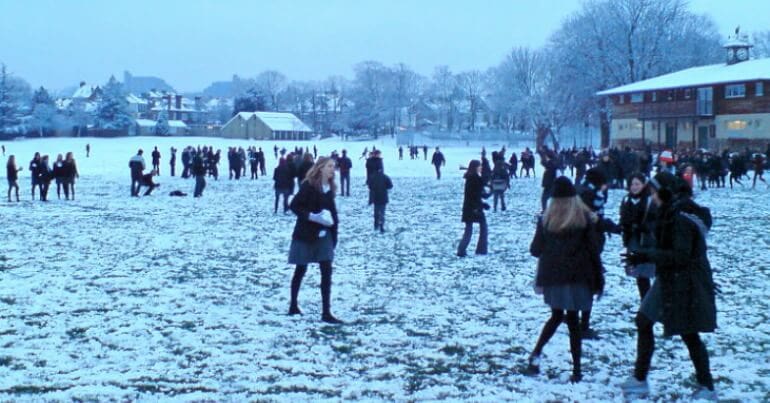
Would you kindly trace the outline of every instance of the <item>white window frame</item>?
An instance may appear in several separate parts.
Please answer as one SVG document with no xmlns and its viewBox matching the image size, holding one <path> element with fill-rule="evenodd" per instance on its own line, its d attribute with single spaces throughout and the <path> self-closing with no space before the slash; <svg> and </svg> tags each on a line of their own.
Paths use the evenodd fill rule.
<svg viewBox="0 0 770 403">
<path fill-rule="evenodd" d="M 630 102 L 633 103 L 643 103 L 644 99 L 644 95 L 642 92 L 638 92 L 636 93 L 632 93 L 630 98 Z"/>
<path fill-rule="evenodd" d="M 755 96 L 760 97 L 760 96 L 764 96 L 764 83 L 761 81 L 760 81 L 756 83 L 755 88 Z"/>
<path fill-rule="evenodd" d="M 725 86 L 725 98 L 728 99 L 741 98 L 745 98 L 746 94 L 746 88 L 745 84 L 734 84 Z"/>
</svg>

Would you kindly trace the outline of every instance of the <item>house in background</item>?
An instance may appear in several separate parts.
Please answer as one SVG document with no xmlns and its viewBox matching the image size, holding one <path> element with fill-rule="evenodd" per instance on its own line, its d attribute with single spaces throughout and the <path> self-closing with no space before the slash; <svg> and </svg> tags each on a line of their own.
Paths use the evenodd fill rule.
<svg viewBox="0 0 770 403">
<path fill-rule="evenodd" d="M 765 147 L 770 140 L 770 94 L 765 94 L 765 87 L 770 81 L 770 58 L 750 60 L 751 45 L 746 35 L 739 35 L 736 30 L 736 36 L 728 40 L 724 47 L 726 51 L 726 63 L 691 68 L 599 92 L 598 96 L 609 96 L 612 102 L 611 145 L 616 146 L 632 146 L 653 145 L 659 148 L 701 148 L 715 150 L 726 148 Z"/>
<path fill-rule="evenodd" d="M 155 136 L 156 134 L 157 121 L 148 119 L 136 119 L 135 127 L 129 131 L 130 135 L 147 136 Z M 169 120 L 168 123 L 169 127 L 168 136 L 183 136 L 189 134 L 189 128 L 183 121 L 175 120 Z"/>
<path fill-rule="evenodd" d="M 270 140 L 307 140 L 313 135 L 313 131 L 298 118 L 294 115 L 290 113 L 268 112 L 240 112 L 231 118 L 221 129 L 222 136 L 228 138 Z"/>
</svg>

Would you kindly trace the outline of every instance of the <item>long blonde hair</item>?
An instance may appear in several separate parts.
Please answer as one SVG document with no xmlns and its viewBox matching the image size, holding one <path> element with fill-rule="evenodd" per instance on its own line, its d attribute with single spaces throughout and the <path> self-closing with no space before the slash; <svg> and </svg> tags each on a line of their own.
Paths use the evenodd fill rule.
<svg viewBox="0 0 770 403">
<path fill-rule="evenodd" d="M 330 162 L 335 163 L 330 157 L 319 157 L 313 166 L 307 172 L 303 183 L 307 183 L 321 191 L 323 190 L 323 175 L 322 170 L 323 166 Z M 327 184 L 330 187 L 332 194 L 336 194 L 336 190 L 337 188 L 334 179 L 334 175 L 332 175 Z"/>
<path fill-rule="evenodd" d="M 576 196 L 563 198 L 551 198 L 543 216 L 543 225 L 545 230 L 554 233 L 561 233 L 568 230 L 579 229 L 585 228 L 588 224 L 587 215 L 591 221 L 595 221 L 596 217 L 584 203 Z"/>
</svg>

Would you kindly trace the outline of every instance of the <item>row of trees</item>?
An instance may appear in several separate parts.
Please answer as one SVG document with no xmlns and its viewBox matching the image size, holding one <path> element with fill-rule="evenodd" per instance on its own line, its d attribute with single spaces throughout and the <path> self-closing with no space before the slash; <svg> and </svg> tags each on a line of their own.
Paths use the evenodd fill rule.
<svg viewBox="0 0 770 403">
<path fill-rule="evenodd" d="M 134 124 L 134 119 L 129 110 L 125 92 L 121 84 L 113 76 L 102 88 L 102 94 L 94 110 L 90 110 L 86 102 L 79 99 L 73 99 L 63 108 L 57 107 L 55 100 L 43 86 L 33 92 L 25 81 L 9 73 L 6 67 L 3 63 L 0 67 L 0 137 L 9 137 L 34 134 L 42 137 L 50 134 L 57 130 L 62 131 L 72 130 L 74 135 L 79 136 L 89 125 L 106 130 L 123 130 Z"/>
<path fill-rule="evenodd" d="M 298 115 L 318 132 L 342 132 L 391 133 L 405 126 L 425 127 L 435 131 L 475 131 L 481 127 L 535 133 L 539 145 L 549 138 L 556 144 L 564 127 L 599 127 L 603 145 L 608 144 L 610 115 L 609 100 L 595 96 L 595 92 L 693 66 L 724 61 L 721 45 L 723 39 L 711 18 L 691 12 L 685 0 L 589 0 L 576 12 L 567 18 L 541 48 L 520 47 L 512 49 L 496 67 L 455 73 L 447 66 L 437 66 L 430 77 L 422 76 L 402 63 L 391 66 L 375 61 L 364 61 L 355 66 L 353 79 L 335 76 L 322 81 L 291 81 L 279 71 L 268 70 L 251 79 L 234 78 L 231 84 L 236 95 L 232 108 L 222 103 L 213 113 L 221 122 L 240 111 L 289 111 Z M 58 116 L 50 98 L 42 88 L 32 94 L 26 82 L 7 74 L 3 66 L 0 82 L 0 131 L 8 131 L 23 116 L 42 133 Z M 123 127 L 126 123 L 119 84 L 113 78 L 104 88 L 104 98 L 95 114 L 96 127 Z M 753 34 L 755 57 L 770 57 L 770 31 Z M 74 102 L 63 115 L 69 125 L 79 128 L 87 116 Z"/>
<path fill-rule="evenodd" d="M 497 65 L 487 69 L 454 73 L 446 66 L 438 66 L 430 78 L 422 76 L 403 64 L 387 66 L 375 61 L 365 61 L 355 66 L 353 80 L 334 77 L 324 82 L 290 82 L 278 72 L 268 71 L 256 76 L 243 99 L 258 100 L 247 106 L 275 110 L 288 110 L 302 115 L 318 128 L 318 116 L 328 128 L 340 127 L 377 133 L 390 132 L 405 124 L 404 119 L 427 105 L 432 111 L 432 130 L 476 130 L 480 126 L 510 131 L 519 130 L 535 133 L 540 145 L 549 137 L 557 144 L 561 130 L 568 126 L 592 126 L 601 128 L 603 146 L 609 142 L 610 105 L 607 99 L 594 96 L 596 92 L 690 67 L 723 61 L 722 37 L 710 17 L 692 13 L 684 0 L 595 0 L 585 2 L 580 10 L 568 17 L 542 48 L 516 47 Z M 770 32 L 754 34 L 756 56 L 767 56 L 770 49 Z M 326 105 L 328 99 L 336 99 L 335 105 Z M 236 102 L 236 110 L 245 104 Z M 342 109 L 349 105 L 346 114 Z"/>
</svg>

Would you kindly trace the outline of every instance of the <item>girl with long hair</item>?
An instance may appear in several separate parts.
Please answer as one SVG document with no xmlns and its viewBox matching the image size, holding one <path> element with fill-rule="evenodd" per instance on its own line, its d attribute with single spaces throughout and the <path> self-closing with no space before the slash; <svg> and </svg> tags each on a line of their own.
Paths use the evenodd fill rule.
<svg viewBox="0 0 770 403">
<path fill-rule="evenodd" d="M 623 246 L 629 250 L 651 247 L 655 246 L 654 229 L 657 208 L 650 197 L 646 182 L 646 177 L 640 173 L 634 173 L 628 179 L 628 193 L 623 199 L 620 206 L 620 225 L 622 229 L 622 236 Z M 626 266 L 626 273 L 630 276 L 635 278 L 640 297 L 642 300 L 651 286 L 651 280 L 655 275 L 655 265 L 651 263 Z"/>
<path fill-rule="evenodd" d="M 529 358 L 527 371 L 532 374 L 539 373 L 542 350 L 565 318 L 569 331 L 570 348 L 573 367 L 571 382 L 578 382 L 582 379 L 581 364 L 582 339 L 578 318 L 578 311 L 592 309 L 593 295 L 602 293 L 604 284 L 603 270 L 600 259 L 598 234 L 593 228 L 596 218 L 577 196 L 575 188 L 568 178 L 561 176 L 554 181 L 550 201 L 542 217 L 538 222 L 535 235 L 530 246 L 530 253 L 539 259 L 535 284 L 538 290 L 542 290 L 544 301 L 551 309 L 551 316 L 544 325 L 536 345 Z"/>
<path fill-rule="evenodd" d="M 75 179 L 79 178 L 79 173 L 77 168 L 77 164 L 72 152 L 67 152 L 65 159 L 66 173 L 67 173 L 65 185 L 65 197 L 67 194 L 67 186 L 69 189 L 69 199 L 74 201 L 75 197 Z"/>
<path fill-rule="evenodd" d="M 12 189 L 15 189 L 16 200 L 18 203 L 19 199 L 18 172 L 22 170 L 16 166 L 15 155 L 10 155 L 8 159 L 7 166 L 7 179 L 9 188 L 8 189 L 8 201 L 11 202 L 11 195 Z"/>
<path fill-rule="evenodd" d="M 466 257 L 466 250 L 470 242 L 473 230 L 473 223 L 479 223 L 480 230 L 479 237 L 475 253 L 480 256 L 488 253 L 487 237 L 488 233 L 484 210 L 489 209 L 489 205 L 483 202 L 483 198 L 489 197 L 489 194 L 484 192 L 484 182 L 481 175 L 482 167 L 480 160 L 471 160 L 464 176 L 465 180 L 464 197 L 461 221 L 465 223 L 465 229 L 457 250 L 457 257 Z"/>
<path fill-rule="evenodd" d="M 308 170 L 296 196 L 292 199 L 290 207 L 297 217 L 289 253 L 288 263 L 296 265 L 290 288 L 290 315 L 301 314 L 298 304 L 298 296 L 301 284 L 309 263 L 319 263 L 321 274 L 322 317 L 323 322 L 337 324 L 343 322 L 332 315 L 330 307 L 331 301 L 332 265 L 337 239 L 338 217 L 335 203 L 336 185 L 334 180 L 336 164 L 331 158 L 322 157 Z"/>
</svg>

